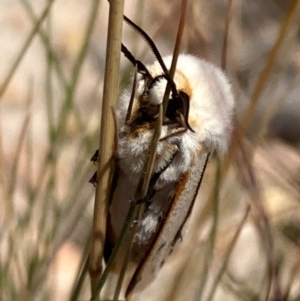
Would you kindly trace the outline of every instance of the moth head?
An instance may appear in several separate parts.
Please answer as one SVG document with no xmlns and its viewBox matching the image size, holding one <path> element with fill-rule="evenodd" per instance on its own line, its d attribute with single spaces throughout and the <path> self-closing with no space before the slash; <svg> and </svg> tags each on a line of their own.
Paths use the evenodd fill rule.
<svg viewBox="0 0 300 301">
<path fill-rule="evenodd" d="M 128 49 L 122 44 L 122 51 L 127 58 L 133 63 L 137 71 L 142 77 L 144 84 L 144 90 L 142 94 L 142 99 L 143 105 L 140 100 L 140 106 L 141 110 L 145 110 L 147 106 L 144 101 L 149 101 L 148 106 L 158 106 L 162 104 L 167 86 L 167 83 L 171 89 L 171 93 L 165 112 L 165 119 L 164 124 L 173 124 L 186 130 L 190 130 L 194 132 L 188 122 L 189 110 L 189 95 L 185 91 L 177 89 L 175 82 L 171 77 L 167 68 L 156 46 L 149 36 L 142 29 L 124 15 L 124 21 L 136 31 L 146 41 L 156 58 L 163 72 L 161 75 L 153 76 L 146 66 L 139 61 L 135 59 Z M 135 94 L 134 89 L 131 95 Z"/>
<path fill-rule="evenodd" d="M 187 87 L 186 81 L 181 74 L 175 74 L 174 86 L 176 89 L 171 92 L 169 96 L 169 99 L 164 118 L 164 124 L 177 125 L 177 126 L 186 130 L 188 129 L 194 132 L 188 122 L 190 102 L 190 95 L 191 91 Z M 145 85 L 144 95 L 148 102 L 152 105 L 161 105 L 165 94 L 166 88 L 168 82 L 167 78 L 165 74 L 154 76 L 151 81 L 148 81 L 148 85 Z M 182 88 L 177 90 L 177 89 L 176 80 L 180 84 L 177 86 Z"/>
</svg>

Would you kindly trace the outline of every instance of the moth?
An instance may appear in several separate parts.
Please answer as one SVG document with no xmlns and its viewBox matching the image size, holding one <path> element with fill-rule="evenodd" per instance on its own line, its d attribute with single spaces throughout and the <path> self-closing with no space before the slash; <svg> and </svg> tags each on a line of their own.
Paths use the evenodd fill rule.
<svg viewBox="0 0 300 301">
<path fill-rule="evenodd" d="M 116 113 L 118 126 L 117 165 L 113 182 L 107 229 L 107 238 L 106 257 L 108 257 L 119 235 L 136 190 L 159 114 L 159 107 L 162 103 L 167 84 L 171 85 L 171 92 L 162 127 L 161 134 L 157 147 L 152 177 L 142 213 L 141 219 L 137 221 L 137 230 L 133 239 L 133 247 L 129 259 L 137 264 L 127 289 L 127 295 L 131 292 L 137 283 L 149 274 L 156 274 L 172 250 L 176 242 L 181 239 L 181 231 L 188 219 L 193 207 L 210 153 L 216 153 L 222 156 L 226 153 L 232 129 L 232 117 L 235 105 L 230 83 L 221 69 L 210 63 L 195 56 L 187 54 L 179 54 L 174 79 L 170 78 L 169 72 L 172 56 L 161 57 L 156 47 L 144 31 L 131 21 L 125 17 L 125 21 L 131 26 L 147 41 L 157 60 L 152 64 L 146 66 L 135 58 L 123 44 L 122 51 L 129 60 L 136 66 L 137 72 L 136 80 L 132 80 L 130 87 L 134 85 L 133 96 L 128 88 L 121 94 Z M 99 155 L 97 151 L 91 160 L 96 162 Z M 96 183 L 98 178 L 94 175 L 90 181 Z"/>
</svg>

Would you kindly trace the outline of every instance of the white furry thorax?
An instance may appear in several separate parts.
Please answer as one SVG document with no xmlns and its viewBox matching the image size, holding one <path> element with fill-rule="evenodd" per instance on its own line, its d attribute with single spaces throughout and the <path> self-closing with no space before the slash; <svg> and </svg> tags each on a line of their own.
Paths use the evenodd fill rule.
<svg viewBox="0 0 300 301">
<path fill-rule="evenodd" d="M 159 178 L 160 183 L 175 181 L 184 173 L 188 171 L 193 161 L 204 152 L 216 152 L 221 156 L 226 153 L 230 138 L 232 126 L 232 116 L 234 108 L 234 99 L 229 82 L 222 71 L 212 64 L 191 55 L 181 54 L 178 58 L 174 80 L 177 90 L 185 92 L 189 96 L 190 104 L 188 121 L 195 133 L 188 130 L 183 133 L 176 135 L 159 142 L 157 149 L 157 158 L 153 170 L 158 171 L 165 166 L 176 148 L 180 150 L 170 165 Z M 153 128 L 144 127 L 140 128 L 134 128 L 124 123 L 131 92 L 126 90 L 121 96 L 117 110 L 117 115 L 120 128 L 119 135 L 118 156 L 120 160 L 120 168 L 134 181 L 140 175 L 153 132 Z M 150 107 L 162 103 L 167 81 L 162 78 L 151 88 L 147 99 Z M 141 75 L 139 75 L 135 95 L 133 114 L 139 109 L 139 99 L 143 92 L 145 83 Z M 146 67 L 153 77 L 163 74 L 162 67 L 156 62 Z M 168 136 L 175 130 L 169 126 L 164 124 L 160 138 Z M 172 56 L 163 58 L 168 69 L 171 64 Z"/>
</svg>

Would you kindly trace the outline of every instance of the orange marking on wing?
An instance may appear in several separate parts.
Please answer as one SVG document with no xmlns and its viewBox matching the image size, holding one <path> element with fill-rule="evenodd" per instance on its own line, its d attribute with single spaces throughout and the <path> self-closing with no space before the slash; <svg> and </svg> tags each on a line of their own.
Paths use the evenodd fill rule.
<svg viewBox="0 0 300 301">
<path fill-rule="evenodd" d="M 190 172 L 186 172 L 186 173 L 182 175 L 181 179 L 177 183 L 174 190 L 175 192 L 173 204 L 174 205 L 175 200 L 181 195 L 182 191 L 186 188 L 186 184 L 188 181 L 190 177 Z"/>
<path fill-rule="evenodd" d="M 177 90 L 180 90 L 184 92 L 191 98 L 192 96 L 192 89 L 189 83 L 189 81 L 183 72 L 180 69 L 176 70 L 175 79 L 176 83 L 177 81 Z M 182 77 L 182 85 L 179 80 L 177 79 L 176 81 L 176 77 L 178 76 Z M 178 85 L 179 83 L 181 84 L 179 85 Z"/>
</svg>

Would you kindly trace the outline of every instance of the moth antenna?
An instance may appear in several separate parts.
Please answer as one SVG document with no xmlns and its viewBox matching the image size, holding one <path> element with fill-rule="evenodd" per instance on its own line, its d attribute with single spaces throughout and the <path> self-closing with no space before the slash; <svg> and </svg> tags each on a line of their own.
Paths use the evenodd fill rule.
<svg viewBox="0 0 300 301">
<path fill-rule="evenodd" d="M 169 85 L 170 85 L 172 93 L 172 97 L 179 97 L 179 94 L 177 91 L 176 85 L 174 81 L 171 77 L 169 72 L 166 67 L 160 54 L 154 42 L 153 41 L 146 32 L 127 17 L 124 14 L 124 21 L 136 31 L 145 41 L 148 45 L 163 69 L 164 74 L 161 76 L 167 79 Z M 184 108 L 184 114 L 179 116 L 179 120 L 178 120 L 182 126 L 186 129 L 190 129 L 193 133 L 194 131 L 189 124 L 188 119 L 189 110 L 189 106 L 187 102 Z M 155 84 L 155 81 L 161 79 L 159 78 L 154 78 L 150 84 L 150 86 Z M 181 99 L 183 97 L 181 96 L 180 96 Z M 133 58 L 132 54 L 131 55 Z"/>
<path fill-rule="evenodd" d="M 126 116 L 125 120 L 125 124 L 129 119 L 131 115 L 132 111 L 132 110 L 134 99 L 136 88 L 137 74 L 138 70 L 136 65 L 135 67 L 135 70 L 133 82 L 132 90 L 130 99 L 128 107 Z"/>
<path fill-rule="evenodd" d="M 152 80 L 152 77 L 150 73 L 144 64 L 140 61 L 135 59 L 135 58 L 129 50 L 125 47 L 123 43 L 121 43 L 121 51 L 128 60 L 135 66 L 137 66 L 137 68 L 138 72 L 139 72 Z"/>
<path fill-rule="evenodd" d="M 148 45 L 151 50 L 160 64 L 167 80 L 171 86 L 172 92 L 175 96 L 177 93 L 177 91 L 175 83 L 171 78 L 169 74 L 169 72 L 165 65 L 161 56 L 154 42 L 153 41 L 145 31 L 128 18 L 124 15 L 124 21 L 136 31 L 145 41 Z"/>
</svg>

